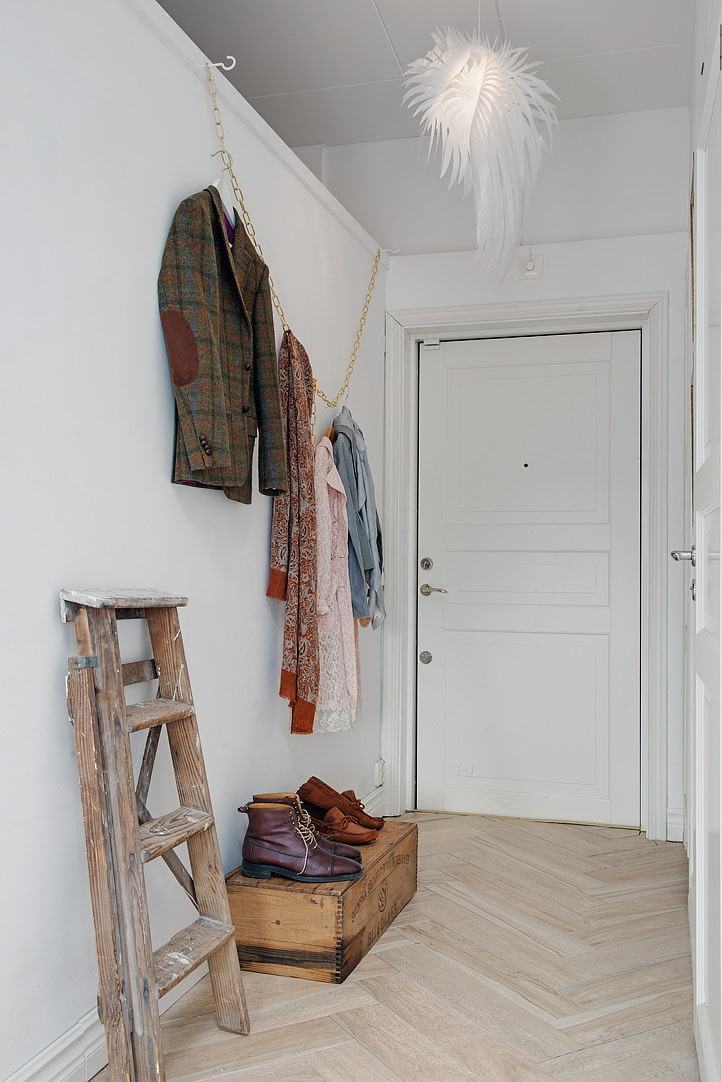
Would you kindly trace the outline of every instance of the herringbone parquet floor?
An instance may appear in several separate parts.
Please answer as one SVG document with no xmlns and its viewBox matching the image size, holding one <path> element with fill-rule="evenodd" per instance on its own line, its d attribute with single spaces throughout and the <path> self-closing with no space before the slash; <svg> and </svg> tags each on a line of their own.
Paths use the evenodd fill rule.
<svg viewBox="0 0 722 1082">
<path fill-rule="evenodd" d="M 409 814 L 420 826 L 419 889 L 415 897 L 346 982 L 338 986 L 251 973 L 243 974 L 253 1031 L 249 1037 L 235 1037 L 217 1030 L 206 977 L 164 1015 L 164 1048 L 168 1082 L 201 1082 L 222 1077 L 244 1082 L 442 1082 L 477 1078 L 486 1082 L 587 1082 L 699 1082 L 691 1026 L 692 1003 L 687 910 L 687 866 L 683 846 L 675 843 L 654 843 L 631 831 L 466 816 Z"/>
</svg>

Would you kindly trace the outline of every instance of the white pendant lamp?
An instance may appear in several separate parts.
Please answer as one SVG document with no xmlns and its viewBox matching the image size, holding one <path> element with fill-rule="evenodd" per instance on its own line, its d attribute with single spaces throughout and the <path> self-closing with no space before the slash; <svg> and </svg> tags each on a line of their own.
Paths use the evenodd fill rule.
<svg viewBox="0 0 722 1082">
<path fill-rule="evenodd" d="M 433 31 L 434 48 L 410 65 L 405 73 L 406 91 L 404 99 L 442 154 L 441 177 L 449 173 L 449 187 L 458 182 L 474 194 L 478 261 L 488 271 L 503 275 L 516 248 L 520 243 L 524 216 L 541 161 L 542 150 L 549 149 L 556 120 L 555 92 L 535 74 L 536 64 L 527 64 L 527 49 L 513 47 L 507 42 L 492 47 L 487 38 L 450 29 Z"/>
</svg>

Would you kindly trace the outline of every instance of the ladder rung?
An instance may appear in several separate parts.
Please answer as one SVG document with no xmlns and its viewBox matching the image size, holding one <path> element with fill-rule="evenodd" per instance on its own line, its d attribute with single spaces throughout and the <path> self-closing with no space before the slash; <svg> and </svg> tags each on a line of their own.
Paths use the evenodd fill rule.
<svg viewBox="0 0 722 1082">
<path fill-rule="evenodd" d="M 200 917 L 195 922 L 179 932 L 167 943 L 154 952 L 153 957 L 158 996 L 162 996 L 224 944 L 234 937 L 234 927 L 206 917 Z"/>
<path fill-rule="evenodd" d="M 158 675 L 155 660 L 153 658 L 142 661 L 124 663 L 122 666 L 122 678 L 124 686 L 155 680 Z"/>
<path fill-rule="evenodd" d="M 157 698 L 150 701 L 126 707 L 126 712 L 128 731 L 133 732 L 181 720 L 193 714 L 194 709 L 193 705 L 179 700 L 163 698 Z"/>
<path fill-rule="evenodd" d="M 142 861 L 147 862 L 178 846 L 192 836 L 205 830 L 214 823 L 213 815 L 195 808 L 180 807 L 157 818 L 148 820 L 139 827 L 139 841 Z"/>
</svg>

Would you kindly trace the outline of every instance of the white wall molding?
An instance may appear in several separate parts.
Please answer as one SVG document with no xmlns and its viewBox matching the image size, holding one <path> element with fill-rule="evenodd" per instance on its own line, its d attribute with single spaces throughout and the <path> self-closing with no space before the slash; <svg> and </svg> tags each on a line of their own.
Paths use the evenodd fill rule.
<svg viewBox="0 0 722 1082">
<path fill-rule="evenodd" d="M 104 1029 L 96 1009 L 92 1009 L 53 1042 L 7 1078 L 4 1082 L 89 1082 L 108 1062 L 107 1046 Z M 159 1004 L 161 1015 L 169 1008 L 209 972 L 205 962 L 163 997 Z"/>
<path fill-rule="evenodd" d="M 384 551 L 386 620 L 383 626 L 382 662 L 383 686 L 382 693 L 381 754 L 385 762 L 385 784 L 386 814 L 395 815 L 415 807 L 415 731 L 416 662 L 415 653 L 416 557 L 418 373 L 411 354 L 411 340 L 402 321 L 387 314 L 386 327 L 384 459 L 385 465 Z"/>
<path fill-rule="evenodd" d="M 91 1010 L 74 1025 L 10 1076 L 5 1082 L 88 1082 L 107 1062 L 105 1035 L 96 1010 Z"/>
<path fill-rule="evenodd" d="M 667 508 L 668 294 L 662 292 L 560 300 L 397 310 L 387 314 L 385 453 L 385 523 L 388 618 L 384 630 L 383 661 L 382 754 L 387 763 L 386 782 L 387 814 L 396 814 L 414 806 L 416 539 L 418 343 L 426 337 L 453 338 L 626 329 L 642 330 L 642 598 L 642 823 L 650 838 L 664 840 L 667 836 Z"/>
<path fill-rule="evenodd" d="M 376 787 L 361 800 L 368 815 L 382 817 L 385 813 L 385 799 L 384 784 Z"/>
<path fill-rule="evenodd" d="M 707 1010 L 705 1006 L 696 1004 L 694 1014 L 694 1031 L 701 1082 L 719 1082 L 719 1069 L 715 1061 L 714 1044 Z"/>
<path fill-rule="evenodd" d="M 667 808 L 667 840 L 673 842 L 684 842 L 684 810 Z"/>
</svg>

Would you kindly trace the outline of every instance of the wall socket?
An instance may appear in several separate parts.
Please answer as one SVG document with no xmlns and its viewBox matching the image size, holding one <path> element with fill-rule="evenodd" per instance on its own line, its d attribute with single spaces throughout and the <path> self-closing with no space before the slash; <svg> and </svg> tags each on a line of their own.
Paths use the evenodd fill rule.
<svg viewBox="0 0 722 1082">
<path fill-rule="evenodd" d="M 380 758 L 375 762 L 375 768 L 374 783 L 376 787 L 383 785 L 384 779 L 384 771 L 385 761 Z"/>
<path fill-rule="evenodd" d="M 538 279 L 543 277 L 543 254 L 531 254 L 527 257 L 521 259 L 521 279 Z"/>
</svg>

